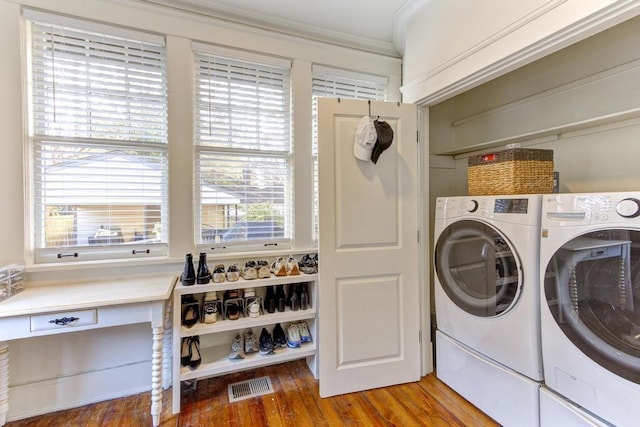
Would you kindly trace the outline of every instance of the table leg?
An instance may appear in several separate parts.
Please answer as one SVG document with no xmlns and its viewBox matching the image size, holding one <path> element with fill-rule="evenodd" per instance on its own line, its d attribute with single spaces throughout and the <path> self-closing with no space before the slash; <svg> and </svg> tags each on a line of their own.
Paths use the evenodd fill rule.
<svg viewBox="0 0 640 427">
<path fill-rule="evenodd" d="M 6 422 L 6 418 L 9 408 L 9 347 L 7 342 L 0 342 L 0 426 L 4 426 Z"/>
<path fill-rule="evenodd" d="M 153 420 L 153 426 L 155 427 L 160 424 L 160 417 L 162 409 L 162 361 L 163 357 L 162 353 L 163 327 L 153 327 L 153 342 L 152 365 L 152 379 L 151 402 L 151 413 Z"/>
</svg>

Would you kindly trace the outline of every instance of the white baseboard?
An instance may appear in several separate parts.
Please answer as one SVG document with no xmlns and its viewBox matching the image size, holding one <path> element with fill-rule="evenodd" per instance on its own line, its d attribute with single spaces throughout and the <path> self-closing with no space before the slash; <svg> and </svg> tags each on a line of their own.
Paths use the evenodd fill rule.
<svg viewBox="0 0 640 427">
<path fill-rule="evenodd" d="M 106 400 L 142 393 L 151 389 L 151 360 L 121 366 L 43 381 L 9 387 L 9 410 L 6 421 L 13 421 L 47 413 L 81 406 Z"/>
</svg>

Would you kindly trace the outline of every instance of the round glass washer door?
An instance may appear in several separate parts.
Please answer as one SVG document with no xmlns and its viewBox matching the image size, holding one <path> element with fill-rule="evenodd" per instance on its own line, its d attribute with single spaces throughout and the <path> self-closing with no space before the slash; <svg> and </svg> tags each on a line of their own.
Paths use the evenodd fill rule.
<svg viewBox="0 0 640 427">
<path fill-rule="evenodd" d="M 640 384 L 640 231 L 612 229 L 584 234 L 569 241 L 557 250 L 547 265 L 544 285 L 546 303 L 558 326 L 570 341 L 588 357 L 606 369 L 630 381 Z"/>
<path fill-rule="evenodd" d="M 509 311 L 516 304 L 521 293 L 522 278 L 519 257 L 507 238 L 498 230 L 490 225 L 479 221 L 463 220 L 454 223 L 445 228 L 439 237 L 435 249 L 435 270 L 441 286 L 448 297 L 460 308 L 470 314 L 481 317 L 494 317 Z"/>
</svg>

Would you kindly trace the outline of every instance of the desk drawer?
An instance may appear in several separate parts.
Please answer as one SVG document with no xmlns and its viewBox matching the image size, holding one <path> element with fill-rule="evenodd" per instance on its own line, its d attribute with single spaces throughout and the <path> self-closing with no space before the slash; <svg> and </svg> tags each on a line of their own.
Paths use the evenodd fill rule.
<svg viewBox="0 0 640 427">
<path fill-rule="evenodd" d="M 97 311 L 96 309 L 84 310 L 52 313 L 41 315 L 34 315 L 30 316 L 30 328 L 31 332 L 45 331 L 58 329 L 97 324 L 98 320 Z"/>
</svg>

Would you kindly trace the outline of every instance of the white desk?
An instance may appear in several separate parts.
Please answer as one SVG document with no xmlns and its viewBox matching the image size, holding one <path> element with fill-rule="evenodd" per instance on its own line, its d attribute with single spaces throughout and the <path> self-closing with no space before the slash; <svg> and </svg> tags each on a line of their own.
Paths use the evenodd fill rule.
<svg viewBox="0 0 640 427">
<path fill-rule="evenodd" d="M 163 275 L 132 277 L 120 280 L 99 280 L 88 282 L 46 286 L 27 286 L 23 291 L 0 303 L 0 426 L 5 424 L 9 406 L 9 349 L 8 340 L 18 339 L 131 324 L 151 322 L 153 337 L 152 358 L 151 413 L 154 426 L 158 426 L 162 407 L 162 347 L 164 307 L 170 296 L 177 279 L 175 275 Z"/>
</svg>

